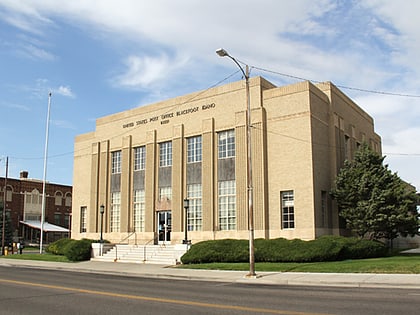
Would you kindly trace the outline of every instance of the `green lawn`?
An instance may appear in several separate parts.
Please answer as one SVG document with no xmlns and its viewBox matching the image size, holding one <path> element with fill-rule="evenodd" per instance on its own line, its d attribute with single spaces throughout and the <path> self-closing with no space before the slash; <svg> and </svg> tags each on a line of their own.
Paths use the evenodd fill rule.
<svg viewBox="0 0 420 315">
<path fill-rule="evenodd" d="M 351 260 L 332 262 L 298 263 L 256 263 L 255 266 L 256 271 L 285 272 L 309 272 L 332 273 L 381 273 L 420 274 L 420 255 L 401 255 L 389 257 L 369 259 Z M 249 263 L 213 263 L 211 264 L 180 265 L 179 268 L 200 269 L 223 270 L 238 270 L 245 271 L 249 269 Z"/>
<path fill-rule="evenodd" d="M 31 253 L 26 253 L 21 255 L 17 254 L 4 256 L 0 256 L 2 258 L 11 259 L 32 260 L 44 261 L 63 262 L 71 262 L 65 256 L 49 254 L 47 253 L 40 254 L 35 252 Z"/>
</svg>

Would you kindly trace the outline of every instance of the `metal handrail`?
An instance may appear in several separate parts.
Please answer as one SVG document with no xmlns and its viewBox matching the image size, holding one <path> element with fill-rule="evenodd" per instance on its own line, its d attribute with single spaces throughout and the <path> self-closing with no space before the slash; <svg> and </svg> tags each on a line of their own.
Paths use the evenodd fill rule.
<svg viewBox="0 0 420 315">
<path fill-rule="evenodd" d="M 136 235 L 135 244 L 136 247 L 138 247 L 137 240 L 137 236 L 136 232 L 133 232 L 127 236 L 119 241 L 118 243 L 115 243 L 115 257 L 114 261 L 116 262 L 118 259 L 118 246 L 116 245 L 122 245 L 122 241 L 123 242 L 129 238 L 134 234 Z M 153 238 L 149 240 L 143 245 L 143 261 L 144 263 L 147 259 L 146 258 L 147 252 L 146 250 L 148 245 L 152 242 L 154 242 L 155 238 Z"/>
<path fill-rule="evenodd" d="M 148 244 L 155 240 L 155 238 L 152 239 L 146 242 L 143 246 L 143 262 L 146 262 L 147 259 L 146 256 L 147 258 L 146 253 L 146 249 Z"/>
<path fill-rule="evenodd" d="M 134 232 L 131 232 L 129 235 L 122 239 L 117 243 L 115 244 L 123 244 L 121 243 L 128 239 L 134 234 L 135 236 L 135 245 L 137 245 L 137 234 L 134 230 Z"/>
<path fill-rule="evenodd" d="M 115 257 L 114 261 L 116 262 L 118 259 L 118 246 L 116 245 L 120 244 L 131 237 L 134 233 L 135 237 L 135 244 L 137 247 L 137 235 L 135 231 L 133 233 L 132 231 L 129 235 L 122 239 L 118 242 L 115 245 Z"/>
</svg>

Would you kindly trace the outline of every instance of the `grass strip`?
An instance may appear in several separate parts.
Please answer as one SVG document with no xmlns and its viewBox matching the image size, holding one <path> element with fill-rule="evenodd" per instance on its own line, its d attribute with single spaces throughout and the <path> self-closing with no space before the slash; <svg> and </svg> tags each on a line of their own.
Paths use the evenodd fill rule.
<svg viewBox="0 0 420 315">
<path fill-rule="evenodd" d="M 306 272 L 329 273 L 381 273 L 404 274 L 420 274 L 420 255 L 400 255 L 388 257 L 380 258 L 326 262 L 300 263 L 256 263 L 254 268 L 258 271 L 265 272 Z M 249 263 L 212 263 L 208 264 L 201 264 L 181 265 L 177 268 L 196 269 L 219 270 L 232 270 L 245 271 L 249 269 Z"/>
<path fill-rule="evenodd" d="M 41 254 L 37 253 L 29 253 L 27 254 L 15 254 L 3 256 L 0 257 L 3 258 L 10 259 L 31 260 L 43 261 L 62 262 L 70 262 L 67 258 L 67 257 L 59 255 L 55 255 L 46 253 Z"/>
</svg>

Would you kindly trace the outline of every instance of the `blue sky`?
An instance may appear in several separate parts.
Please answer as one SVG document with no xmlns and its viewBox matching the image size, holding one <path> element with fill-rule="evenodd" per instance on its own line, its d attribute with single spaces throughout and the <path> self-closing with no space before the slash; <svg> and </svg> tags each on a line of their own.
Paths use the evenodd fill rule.
<svg viewBox="0 0 420 315">
<path fill-rule="evenodd" d="M 419 188 L 420 136 L 420 57 L 420 19 L 416 16 L 420 9 L 420 1 L 405 0 L 393 1 L 366 0 L 362 1 L 262 0 L 257 1 L 229 0 L 204 0 L 150 1 L 110 0 L 36 1 L 0 0 L 0 159 L 0 176 L 5 176 L 5 157 L 9 156 L 9 176 L 17 178 L 21 170 L 27 170 L 31 178 L 42 179 L 48 94 L 52 91 L 47 176 L 49 182 L 72 184 L 74 136 L 95 130 L 95 119 L 107 115 L 173 97 L 208 88 L 233 74 L 229 81 L 241 80 L 241 76 L 234 64 L 216 55 L 215 49 L 222 47 L 238 59 L 253 67 L 250 76 L 263 76 L 279 86 L 300 81 L 296 77 L 316 81 L 332 81 L 374 118 L 376 131 L 382 137 L 385 162 L 405 180 Z"/>
</svg>

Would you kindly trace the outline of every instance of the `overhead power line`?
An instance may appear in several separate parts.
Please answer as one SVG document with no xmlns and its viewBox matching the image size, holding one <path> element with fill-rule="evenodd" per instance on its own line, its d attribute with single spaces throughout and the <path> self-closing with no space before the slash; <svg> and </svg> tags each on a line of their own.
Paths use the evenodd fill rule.
<svg viewBox="0 0 420 315">
<path fill-rule="evenodd" d="M 354 87 L 351 87 L 343 85 L 340 85 L 334 84 L 338 87 L 344 89 L 359 91 L 361 92 L 377 94 L 393 96 L 405 97 L 416 98 L 420 98 L 420 95 L 410 94 L 391 92 L 385 91 L 381 91 L 366 89 Z M 262 68 L 254 66 L 250 67 L 261 71 L 278 75 L 285 77 L 286 77 L 303 81 L 309 81 L 317 83 L 321 83 L 322 81 L 315 80 L 311 80 L 306 78 L 296 76 L 275 71 Z"/>
<path fill-rule="evenodd" d="M 378 94 L 392 96 L 405 97 L 416 98 L 420 98 L 420 95 L 400 93 L 393 92 L 372 90 L 335 84 L 338 88 L 363 92 L 366 93 Z M 308 81 L 316 83 L 321 83 L 324 81 L 313 80 L 306 78 L 263 68 L 255 66 L 250 66 L 250 70 L 255 69 L 260 71 L 269 73 L 293 79 L 301 81 Z M 221 84 L 229 79 L 240 71 L 238 70 L 228 76 L 214 84 L 213 84 L 206 89 L 197 94 L 194 95 L 189 99 L 179 104 L 177 104 L 166 110 L 169 111 L 174 108 L 178 108 L 186 103 L 191 101 L 205 93 L 212 88 L 217 86 Z M 420 154 L 414 153 L 382 153 L 387 155 L 412 156 L 420 156 Z M 41 157 L 13 157 L 14 159 L 23 160 L 38 160 L 43 158 Z M 69 152 L 54 155 L 50 155 L 49 158 L 56 158 L 67 155 L 74 154 L 74 150 Z M 112 137 L 113 138 L 118 138 L 129 131 L 125 131 Z M 246 63 L 240 60 L 237 61 L 245 65 Z M 300 140 L 299 138 L 294 140 Z"/>
</svg>

